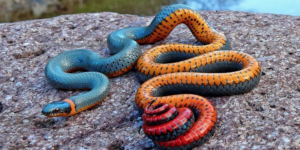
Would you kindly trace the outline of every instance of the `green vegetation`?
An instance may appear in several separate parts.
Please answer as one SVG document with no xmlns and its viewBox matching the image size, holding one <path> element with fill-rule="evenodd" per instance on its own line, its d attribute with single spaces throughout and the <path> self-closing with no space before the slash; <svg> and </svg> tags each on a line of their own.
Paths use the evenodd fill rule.
<svg viewBox="0 0 300 150">
<path fill-rule="evenodd" d="M 142 16 L 154 15 L 161 10 L 161 7 L 175 3 L 179 0 L 42 0 L 38 2 L 29 0 L 20 1 L 12 1 L 0 0 L 0 8 L 4 8 L 0 10 L 0 22 L 10 22 L 33 19 L 54 17 L 59 15 L 79 13 L 91 13 L 102 12 L 107 11 L 120 13 L 125 14 L 134 14 Z M 36 13 L 38 10 L 38 15 Z"/>
<path fill-rule="evenodd" d="M 88 0 L 81 5 L 76 5 L 75 8 L 74 13 L 96 12 L 100 12 L 107 11 L 116 12 L 124 14 L 148 15 L 153 15 L 160 11 L 161 10 L 161 6 L 165 6 L 176 2 L 176 0 L 163 0 L 165 1 L 159 0 Z"/>
</svg>

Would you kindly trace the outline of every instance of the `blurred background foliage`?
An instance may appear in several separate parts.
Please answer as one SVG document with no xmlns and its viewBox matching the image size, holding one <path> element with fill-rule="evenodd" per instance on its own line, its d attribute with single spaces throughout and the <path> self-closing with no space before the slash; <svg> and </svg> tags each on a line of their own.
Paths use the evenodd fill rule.
<svg viewBox="0 0 300 150">
<path fill-rule="evenodd" d="M 231 0 L 0 0 L 0 23 L 35 19 L 46 18 L 52 17 L 65 14 L 86 13 L 92 13 L 99 12 L 108 11 L 126 14 L 133 14 L 143 16 L 155 15 L 157 13 L 164 7 L 168 5 L 178 3 L 185 4 L 195 9 L 200 10 L 233 10 L 253 12 L 274 13 L 281 14 L 296 15 L 300 15 L 300 0 Z"/>
</svg>

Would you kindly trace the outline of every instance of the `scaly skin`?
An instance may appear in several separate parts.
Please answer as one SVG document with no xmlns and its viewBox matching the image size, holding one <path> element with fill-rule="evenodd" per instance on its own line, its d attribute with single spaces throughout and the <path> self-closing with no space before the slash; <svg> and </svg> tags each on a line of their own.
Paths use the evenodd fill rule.
<svg viewBox="0 0 300 150">
<path fill-rule="evenodd" d="M 198 95 L 209 96 L 217 96 L 239 94 L 248 92 L 258 84 L 261 74 L 261 68 L 259 63 L 256 59 L 249 55 L 241 52 L 233 51 L 223 51 L 230 49 L 230 44 L 228 39 L 222 34 L 213 29 L 196 11 L 181 5 L 173 5 L 166 8 L 162 13 L 158 14 L 155 18 L 163 18 L 151 35 L 138 41 L 144 43 L 151 42 L 165 38 L 177 24 L 183 23 L 187 25 L 197 40 L 205 45 L 169 44 L 167 44 L 155 47 L 142 54 L 137 63 L 138 76 L 143 83 L 139 88 L 136 94 L 135 100 L 137 105 L 145 110 L 149 104 L 156 105 L 168 104 L 171 107 L 191 109 L 195 114 L 196 118 L 194 125 L 182 135 L 172 134 L 175 129 L 187 128 L 189 124 L 187 125 L 179 124 L 172 121 L 152 127 L 152 125 L 143 125 L 144 132 L 160 147 L 169 149 L 189 149 L 202 143 L 213 133 L 217 118 L 217 114 L 212 104 L 206 99 Z M 164 132 L 168 136 L 161 136 Z M 146 119 L 145 122 L 152 122 Z M 168 138 L 171 135 L 175 137 Z"/>
<path fill-rule="evenodd" d="M 172 5 L 163 9 L 153 20 L 149 26 L 129 28 L 118 30 L 110 34 L 108 38 L 108 46 L 114 55 L 108 58 L 103 58 L 91 51 L 83 49 L 65 52 L 50 60 L 45 71 L 47 79 L 54 87 L 65 89 L 90 89 L 92 90 L 84 94 L 75 96 L 56 102 L 48 104 L 43 110 L 43 114 L 50 116 L 70 116 L 89 108 L 97 104 L 103 100 L 107 94 L 109 89 L 109 83 L 106 76 L 113 77 L 127 72 L 137 63 L 138 76 L 146 83 L 141 85 L 136 94 L 135 102 L 140 108 L 145 109 L 151 101 L 154 105 L 167 104 L 171 107 L 179 108 L 178 113 L 184 112 L 188 114 L 191 112 L 188 109 L 192 110 L 195 114 L 187 118 L 195 118 L 195 123 L 191 125 L 192 121 L 188 121 L 188 125 L 182 125 L 177 127 L 181 128 L 187 126 L 192 126 L 185 133 L 174 138 L 168 139 L 152 137 L 157 145 L 164 148 L 168 148 L 189 149 L 204 142 L 213 132 L 217 118 L 216 110 L 209 101 L 200 95 L 209 95 L 216 96 L 238 94 L 244 93 L 249 91 L 258 84 L 261 74 L 260 64 L 251 56 L 244 53 L 233 51 L 218 51 L 230 49 L 230 44 L 228 39 L 222 34 L 216 31 L 201 17 L 199 13 L 183 5 Z M 182 44 L 168 44 L 156 47 L 146 52 L 139 58 L 141 54 L 137 44 L 153 43 L 161 40 L 167 37 L 172 30 L 180 23 L 186 24 L 196 38 L 205 45 L 197 46 Z M 96 72 L 87 72 L 75 74 L 68 73 L 82 68 L 86 70 Z M 168 127 L 161 125 L 159 126 L 171 130 L 174 126 Z M 162 129 L 158 132 L 167 132 Z"/>
<path fill-rule="evenodd" d="M 45 74 L 48 82 L 56 88 L 71 90 L 82 89 L 91 89 L 91 91 L 84 94 L 79 95 L 67 98 L 69 100 L 64 100 L 56 101 L 46 105 L 42 111 L 43 114 L 50 117 L 63 116 L 71 116 L 94 106 L 103 100 L 107 94 L 109 89 L 109 83 L 107 78 L 103 74 L 109 77 L 114 77 L 125 73 L 132 69 L 141 54 L 138 44 L 151 43 L 164 39 L 167 35 L 162 36 L 156 35 L 156 30 L 160 28 L 160 23 L 164 21 L 166 14 L 173 10 L 181 8 L 187 8 L 186 6 L 180 5 L 172 5 L 161 11 L 151 23 L 149 26 L 127 28 L 114 31 L 109 35 L 107 40 L 109 48 L 113 56 L 107 58 L 103 58 L 90 50 L 84 49 L 79 49 L 63 52 L 49 61 L 45 70 Z M 82 69 L 93 72 L 87 72 L 76 74 L 71 74 L 71 72 Z"/>
</svg>

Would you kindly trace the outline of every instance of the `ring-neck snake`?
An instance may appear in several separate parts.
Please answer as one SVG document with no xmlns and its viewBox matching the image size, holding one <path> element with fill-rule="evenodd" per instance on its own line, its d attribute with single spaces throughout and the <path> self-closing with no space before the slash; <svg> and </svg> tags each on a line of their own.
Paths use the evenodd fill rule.
<svg viewBox="0 0 300 150">
<path fill-rule="evenodd" d="M 144 123 L 143 128 L 146 134 L 159 146 L 165 148 L 173 148 L 188 149 L 203 142 L 213 133 L 217 118 L 217 114 L 213 105 L 206 98 L 199 96 L 217 96 L 238 94 L 245 93 L 249 91 L 258 84 L 261 74 L 261 68 L 259 63 L 256 59 L 249 55 L 238 51 L 223 51 L 230 49 L 230 45 L 229 41 L 223 34 L 218 32 L 214 29 L 202 18 L 199 13 L 186 6 L 177 4 L 166 7 L 158 14 L 155 17 L 149 26 L 141 27 L 134 27 L 117 30 L 111 33 L 108 37 L 108 44 L 109 48 L 114 55 L 107 58 L 103 58 L 90 50 L 80 49 L 64 52 L 50 60 L 46 67 L 45 73 L 48 82 L 57 88 L 64 89 L 91 89 L 89 92 L 62 100 L 50 103 L 45 106 L 42 113 L 48 116 L 70 116 L 96 105 L 104 99 L 109 90 L 109 86 L 108 77 L 114 77 L 122 74 L 133 68 L 136 63 L 139 78 L 144 82 L 139 88 L 136 94 L 135 101 L 137 105 L 145 110 L 143 117 Z M 152 48 L 143 54 L 140 50 L 138 44 L 153 43 L 161 40 L 167 37 L 176 26 L 183 22 L 190 30 L 197 40 L 204 45 L 171 44 L 167 44 Z M 81 69 L 87 70 L 91 72 L 69 73 Z"/>
</svg>

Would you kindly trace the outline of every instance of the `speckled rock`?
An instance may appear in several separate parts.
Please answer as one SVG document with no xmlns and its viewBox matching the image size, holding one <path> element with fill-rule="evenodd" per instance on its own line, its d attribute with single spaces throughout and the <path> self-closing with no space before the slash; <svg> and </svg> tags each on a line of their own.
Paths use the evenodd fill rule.
<svg viewBox="0 0 300 150">
<path fill-rule="evenodd" d="M 149 149 L 156 149 L 152 141 L 147 138 L 141 129 L 142 121 L 137 107 L 134 102 L 135 93 L 139 85 L 133 71 L 118 77 L 110 79 L 111 87 L 109 94 L 102 104 L 96 107 L 72 117 L 62 118 L 47 118 L 41 114 L 42 107 L 52 101 L 67 97 L 85 91 L 63 91 L 55 89 L 46 82 L 44 71 L 45 66 L 49 59 L 64 51 L 77 48 L 85 48 L 93 50 L 103 56 L 110 56 L 106 41 L 108 34 L 117 29 L 126 27 L 148 25 L 154 17 L 142 17 L 103 12 L 105 13 L 67 15 L 48 19 L 27 21 L 0 25 L 0 109 L 0 149 Z M 261 62 L 263 75 L 258 86 L 249 93 L 227 97 L 209 98 L 215 106 L 218 113 L 218 121 L 215 134 L 206 143 L 194 149 L 300 149 L 300 34 L 300 17 L 296 17 L 266 14 L 254 14 L 239 12 L 221 11 L 200 12 L 215 29 L 226 34 L 231 41 L 233 49 L 251 54 Z M 144 51 L 154 46 L 165 43 L 177 42 L 193 44 L 197 42 L 185 25 L 179 25 L 168 38 L 153 45 L 144 45 L 140 47 Z"/>
</svg>

